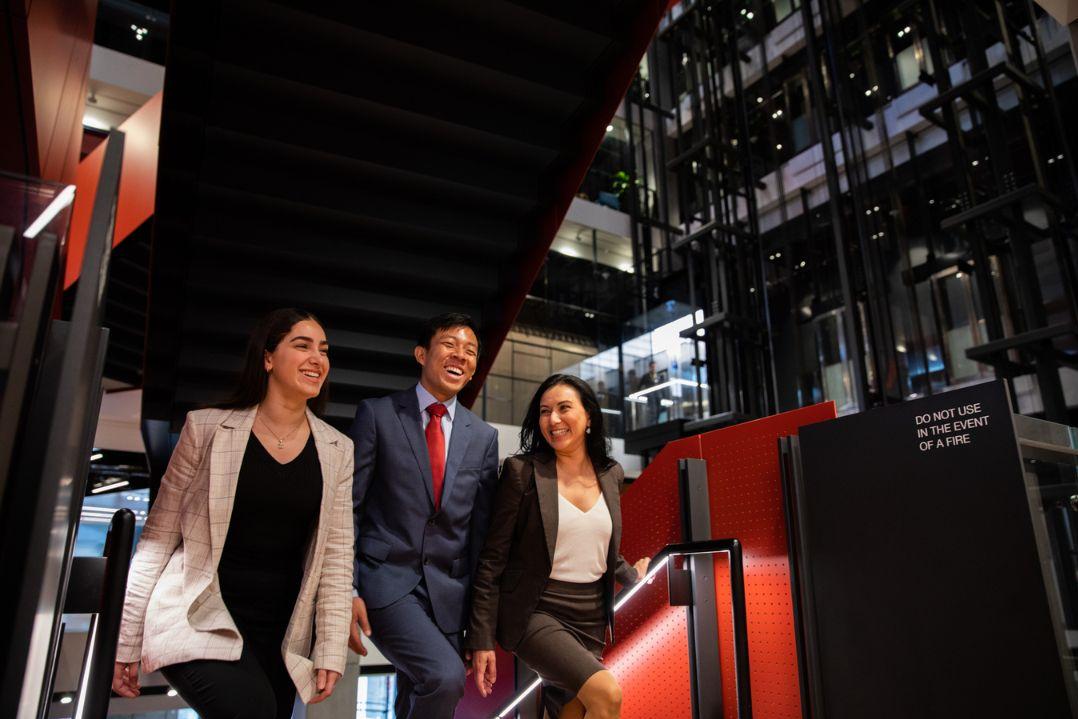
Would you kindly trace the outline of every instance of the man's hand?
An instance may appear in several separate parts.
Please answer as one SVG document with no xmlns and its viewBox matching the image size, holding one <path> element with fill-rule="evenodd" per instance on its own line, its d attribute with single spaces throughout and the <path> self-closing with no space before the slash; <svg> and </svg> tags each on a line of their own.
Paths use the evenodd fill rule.
<svg viewBox="0 0 1078 719">
<path fill-rule="evenodd" d="M 486 698 L 491 695 L 496 679 L 496 658 L 494 650 L 475 650 L 472 655 L 472 663 L 476 685 L 482 697 Z"/>
<path fill-rule="evenodd" d="M 316 675 L 316 686 L 318 693 L 310 700 L 309 704 L 316 704 L 321 702 L 328 698 L 332 693 L 338 680 L 342 676 L 338 672 L 330 670 L 318 669 Z"/>
<path fill-rule="evenodd" d="M 115 662 L 112 689 L 117 695 L 127 698 L 133 698 L 140 696 L 139 675 L 139 662 L 128 663 L 122 662 Z"/>
<path fill-rule="evenodd" d="M 650 557 L 644 557 L 640 559 L 633 565 L 638 573 L 638 581 L 643 579 L 647 573 L 648 568 L 650 564 Z"/>
<path fill-rule="evenodd" d="M 360 630 L 362 630 L 362 634 L 368 637 L 371 635 L 371 631 L 367 615 L 367 611 L 365 603 L 363 599 L 359 597 L 354 597 L 352 601 L 352 619 L 350 627 L 350 633 L 348 645 L 351 650 L 362 656 L 367 656 L 367 650 L 363 644 Z"/>
</svg>

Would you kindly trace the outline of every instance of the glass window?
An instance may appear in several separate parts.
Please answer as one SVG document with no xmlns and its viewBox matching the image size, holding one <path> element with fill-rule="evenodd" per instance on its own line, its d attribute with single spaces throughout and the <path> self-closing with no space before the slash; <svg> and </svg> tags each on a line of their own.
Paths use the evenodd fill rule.
<svg viewBox="0 0 1078 719">
<path fill-rule="evenodd" d="M 393 705 L 396 694 L 396 679 L 395 674 L 360 675 L 358 682 L 356 719 L 391 719 L 394 715 L 394 709 Z"/>
</svg>

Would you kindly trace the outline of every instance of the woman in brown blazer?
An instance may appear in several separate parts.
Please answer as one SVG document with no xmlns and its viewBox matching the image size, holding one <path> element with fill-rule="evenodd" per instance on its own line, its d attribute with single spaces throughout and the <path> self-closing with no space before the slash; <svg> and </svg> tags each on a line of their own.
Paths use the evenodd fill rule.
<svg viewBox="0 0 1078 719">
<path fill-rule="evenodd" d="M 310 313 L 284 308 L 262 318 L 251 335 L 239 384 L 232 398 L 216 407 L 189 413 L 142 533 L 130 570 L 113 681 L 114 692 L 127 698 L 139 695 L 139 669 L 161 672 L 203 719 L 284 719 L 291 717 L 296 692 L 310 704 L 327 698 L 344 670 L 351 612 L 353 538 L 351 498 L 353 442 L 317 417 L 327 398 L 328 343 L 322 326 Z"/>
<path fill-rule="evenodd" d="M 590 386 L 573 375 L 555 374 L 542 383 L 532 399 L 521 429 L 521 454 L 504 462 L 490 527 L 476 573 L 472 601 L 472 617 L 465 645 L 471 650 L 477 687 L 483 696 L 489 695 L 496 678 L 494 651 L 495 640 L 537 672 L 543 681 L 543 704 L 551 718 L 616 719 L 620 714 L 621 692 L 615 678 L 600 662 L 608 631 L 612 637 L 615 581 L 630 585 L 647 572 L 647 557 L 630 566 L 619 553 L 621 531 L 620 490 L 624 475 L 621 466 L 609 457 L 600 404 Z"/>
</svg>

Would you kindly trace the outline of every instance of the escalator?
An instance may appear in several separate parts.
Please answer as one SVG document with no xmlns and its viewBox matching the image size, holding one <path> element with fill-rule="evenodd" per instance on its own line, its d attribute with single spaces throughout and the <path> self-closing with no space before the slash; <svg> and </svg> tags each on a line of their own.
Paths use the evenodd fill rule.
<svg viewBox="0 0 1078 719">
<path fill-rule="evenodd" d="M 334 367 L 328 420 L 340 427 L 348 425 L 358 402 L 414 383 L 413 337 L 424 319 L 447 310 L 467 311 L 481 322 L 484 347 L 478 374 L 463 398 L 470 404 L 519 309 L 576 189 L 667 5 L 657 0 L 605 0 L 587 3 L 492 0 L 465 3 L 431 0 L 414 3 L 316 3 L 221 0 L 173 5 L 164 95 L 146 343 L 143 418 L 179 425 L 188 410 L 218 397 L 237 371 L 245 336 L 257 316 L 272 307 L 294 305 L 314 311 L 328 327 Z"/>
</svg>

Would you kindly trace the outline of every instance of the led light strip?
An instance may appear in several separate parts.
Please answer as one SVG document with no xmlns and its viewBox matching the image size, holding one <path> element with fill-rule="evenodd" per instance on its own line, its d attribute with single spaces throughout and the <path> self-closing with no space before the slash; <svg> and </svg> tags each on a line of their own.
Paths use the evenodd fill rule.
<svg viewBox="0 0 1078 719">
<path fill-rule="evenodd" d="M 23 232 L 23 237 L 27 239 L 33 239 L 58 213 L 69 205 L 73 201 L 76 189 L 74 185 L 68 185 L 59 193 L 32 224 Z"/>
<path fill-rule="evenodd" d="M 666 555 L 660 560 L 650 566 L 645 576 L 630 588 L 614 605 L 615 613 L 643 588 L 651 583 L 657 573 L 665 567 L 672 555 Z M 496 715 L 496 719 L 505 719 L 523 700 L 540 686 L 542 679 L 536 679 L 520 693 L 505 707 Z"/>
</svg>

